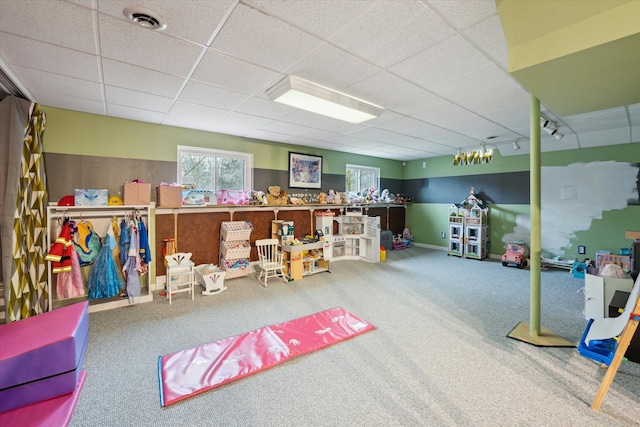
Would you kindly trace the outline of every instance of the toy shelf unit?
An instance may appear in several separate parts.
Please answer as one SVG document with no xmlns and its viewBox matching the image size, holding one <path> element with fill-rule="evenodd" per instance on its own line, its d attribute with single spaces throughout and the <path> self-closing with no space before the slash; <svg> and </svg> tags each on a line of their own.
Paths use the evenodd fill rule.
<svg viewBox="0 0 640 427">
<path fill-rule="evenodd" d="M 143 222 L 148 232 L 150 221 L 150 217 L 153 206 L 145 205 L 91 206 L 52 206 L 47 206 L 47 251 L 56 240 L 60 233 L 63 220 L 67 218 L 76 222 L 83 221 L 90 222 L 94 230 L 103 240 L 114 218 L 120 226 L 122 219 L 136 217 Z M 81 296 L 67 297 L 58 294 L 58 286 L 59 274 L 53 274 L 52 262 L 47 262 L 47 281 L 49 302 L 48 307 L 49 311 L 72 304 L 89 300 L 89 313 L 117 308 L 139 303 L 153 302 L 153 295 L 151 291 L 151 280 L 149 272 L 154 271 L 155 260 L 152 258 L 148 265 L 148 272 L 139 275 L 141 287 L 139 296 L 131 297 L 119 294 L 109 298 L 88 298 L 89 292 L 87 288 L 87 281 L 94 266 L 93 264 L 80 267 L 84 278 L 85 286 L 85 294 Z M 75 235 L 76 242 L 80 243 L 79 236 Z"/>
<path fill-rule="evenodd" d="M 294 221 L 272 220 L 271 233 L 271 238 L 278 239 L 281 244 L 287 244 L 295 239 L 294 236 Z"/>
<path fill-rule="evenodd" d="M 340 235 L 343 242 L 344 259 L 355 259 L 376 262 L 380 262 L 380 217 L 371 217 L 360 214 L 348 213 L 341 217 L 340 222 Z M 334 258 L 337 258 L 335 249 L 334 245 Z M 339 242 L 334 241 L 335 245 Z"/>
<path fill-rule="evenodd" d="M 252 226 L 250 222 L 242 221 L 227 221 L 221 223 L 220 244 L 220 259 L 219 266 L 226 272 L 225 279 L 230 279 L 249 275 L 250 271 L 249 257 L 251 248 L 250 243 L 250 237 L 252 230 Z"/>
<path fill-rule="evenodd" d="M 325 242 L 321 241 L 312 243 L 306 243 L 299 245 L 281 245 L 285 261 L 287 265 L 287 274 L 291 280 L 299 280 L 304 276 L 321 272 L 329 271 L 329 260 L 324 258 L 325 247 Z"/>
<path fill-rule="evenodd" d="M 482 260 L 488 256 L 487 250 L 489 233 L 488 226 L 488 207 L 479 199 L 475 195 L 473 188 L 470 193 L 460 204 L 452 204 L 449 208 L 449 213 L 448 217 L 449 225 L 448 255 L 452 255 L 467 258 Z"/>
</svg>

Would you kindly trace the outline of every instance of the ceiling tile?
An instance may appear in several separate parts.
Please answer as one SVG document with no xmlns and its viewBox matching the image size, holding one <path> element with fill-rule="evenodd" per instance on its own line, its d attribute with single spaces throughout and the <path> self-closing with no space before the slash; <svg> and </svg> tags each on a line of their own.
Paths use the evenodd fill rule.
<svg viewBox="0 0 640 427">
<path fill-rule="evenodd" d="M 279 133 L 287 135 L 296 135 L 310 129 L 309 127 L 303 126 L 298 125 L 281 121 L 273 121 L 267 125 L 260 128 L 262 130 Z"/>
<path fill-rule="evenodd" d="M 213 131 L 215 123 L 229 113 L 225 110 L 179 101 L 176 103 L 163 121 L 163 124 L 174 126 Z"/>
<path fill-rule="evenodd" d="M 177 38 L 205 45 L 230 8 L 235 4 L 235 0 L 191 0 L 187 1 L 165 0 L 137 0 L 133 3 L 129 0 L 110 0 L 98 2 L 99 12 L 121 19 L 125 19 L 123 12 L 125 8 L 133 6 L 144 8 L 163 18 L 168 26 L 163 33 Z"/>
<path fill-rule="evenodd" d="M 629 128 L 618 128 L 616 129 L 609 129 L 605 130 L 581 133 L 579 137 L 579 146 L 583 148 L 621 144 L 629 143 L 631 135 Z M 564 141 L 566 136 L 561 140 Z"/>
<path fill-rule="evenodd" d="M 239 3 L 211 46 L 216 50 L 263 67 L 282 72 L 288 69 L 309 53 L 319 47 L 322 42 L 318 39 L 286 23 Z M 242 38 L 237 36 L 243 34 Z"/>
<path fill-rule="evenodd" d="M 408 139 L 407 135 L 403 135 L 398 133 L 376 128 L 364 128 L 350 133 L 350 135 L 369 140 L 382 142 L 389 143 L 399 142 Z"/>
<path fill-rule="evenodd" d="M 346 91 L 355 96 L 381 106 L 385 109 L 408 115 L 421 111 L 432 102 L 440 99 L 424 89 L 386 71 L 383 71 L 372 76 L 366 78 L 347 88 Z"/>
<path fill-rule="evenodd" d="M 236 109 L 237 112 L 244 113 L 257 116 L 261 116 L 276 120 L 284 117 L 296 111 L 294 108 L 287 105 L 256 97 L 252 97 Z"/>
<path fill-rule="evenodd" d="M 419 120 L 410 117 L 402 116 L 400 118 L 377 125 L 376 127 L 409 136 L 418 137 L 426 136 L 434 132 L 434 126 Z"/>
<path fill-rule="evenodd" d="M 104 97 L 101 84 L 95 82 L 69 77 L 63 75 L 50 73 L 45 71 L 31 69 L 18 66 L 12 68 L 21 75 L 22 82 L 35 91 L 44 91 L 93 100 L 96 101 L 104 101 Z"/>
<path fill-rule="evenodd" d="M 341 28 L 368 9 L 374 2 L 370 1 L 318 0 L 298 0 L 294 1 L 284 0 L 246 0 L 245 2 L 296 27 L 300 28 L 320 38 L 329 38 Z"/>
<path fill-rule="evenodd" d="M 235 112 L 231 112 L 216 124 L 216 128 L 220 131 L 224 130 L 230 134 L 239 134 L 237 130 L 244 132 L 248 130 L 258 130 L 272 122 L 271 119 Z"/>
<path fill-rule="evenodd" d="M 163 33 L 146 29 L 123 20 L 106 15 L 100 15 L 100 36 L 101 52 L 104 57 L 177 76 L 184 77 L 189 75 L 203 48 L 195 44 L 171 37 Z"/>
<path fill-rule="evenodd" d="M 99 65 L 97 56 L 20 37 L 5 33 L 0 33 L 1 40 L 0 47 L 0 56 L 11 65 L 16 65 L 24 67 L 96 82 L 100 82 Z M 24 54 L 29 51 L 29 55 Z"/>
<path fill-rule="evenodd" d="M 384 68 L 388 67 L 417 53 L 434 44 L 454 35 L 454 31 L 444 22 L 421 3 L 414 1 L 387 1 L 374 3 L 373 7 L 353 21 L 338 34 L 331 39 L 332 43 L 374 64 Z"/>
<path fill-rule="evenodd" d="M 121 105 L 109 104 L 107 107 L 109 116 L 118 117 L 131 120 L 135 120 L 144 122 L 161 124 L 165 117 L 165 113 L 155 111 L 145 110 L 137 107 L 135 108 Z"/>
<path fill-rule="evenodd" d="M 223 109 L 232 110 L 236 108 L 249 98 L 247 95 L 194 81 L 189 81 L 180 94 L 178 100 L 189 102 L 215 107 Z"/>
<path fill-rule="evenodd" d="M 511 105 L 518 105 L 529 101 L 529 94 L 506 73 L 493 64 L 490 64 L 469 74 L 452 79 L 440 85 L 436 92 L 443 97 L 474 112 L 481 113 L 488 111 L 493 111 Z"/>
<path fill-rule="evenodd" d="M 124 88 L 166 97 L 175 98 L 178 94 L 186 79 L 180 77 L 128 64 L 107 59 L 103 59 L 102 66 L 105 84 Z"/>
<path fill-rule="evenodd" d="M 504 70 L 508 70 L 508 48 L 502 28 L 499 16 L 497 14 L 487 19 L 480 22 L 464 31 L 465 36 L 474 44 L 485 52 Z"/>
<path fill-rule="evenodd" d="M 287 73 L 332 89 L 345 92 L 350 95 L 355 96 L 355 95 L 343 89 L 380 71 L 377 67 L 371 65 L 366 62 L 331 45 L 325 44 L 288 70 Z M 364 99 L 369 102 L 374 102 L 368 99 Z M 337 74 L 335 70 L 341 70 Z"/>
<path fill-rule="evenodd" d="M 212 49 L 208 49 L 193 74 L 192 79 L 249 95 L 252 95 L 259 91 L 263 91 L 278 81 L 280 75 L 272 71 L 229 56 L 216 51 Z"/>
<path fill-rule="evenodd" d="M 462 30 L 490 17 L 497 14 L 497 10 L 494 1 L 444 0 L 420 0 L 424 3 L 441 14 L 446 19 L 454 25 L 457 29 Z"/>
<path fill-rule="evenodd" d="M 640 104 L 633 104 L 635 105 L 628 106 L 628 110 L 630 119 L 632 125 L 636 125 L 636 126 L 640 125 Z"/>
<path fill-rule="evenodd" d="M 50 92 L 33 90 L 33 93 L 38 103 L 46 106 L 55 106 L 59 108 L 101 115 L 106 115 L 107 113 L 105 104 L 106 103 L 88 99 L 69 96 Z"/>
<path fill-rule="evenodd" d="M 429 48 L 406 60 L 390 68 L 389 70 L 414 82 L 427 89 L 437 89 L 441 83 L 469 73 L 490 64 L 489 60 L 460 35 L 455 35 L 434 46 Z M 456 52 L 455 56 L 450 54 Z"/>
<path fill-rule="evenodd" d="M 94 19 L 92 10 L 68 2 L 60 1 L 23 0 L 19 1 L 2 1 L 2 18 L 0 18 L 0 31 L 22 36 L 30 39 L 42 41 L 51 44 L 95 55 L 97 54 L 94 30 Z M 20 19 L 25 10 L 29 12 L 29 20 Z"/>
<path fill-rule="evenodd" d="M 135 108 L 140 108 L 144 110 L 157 111 L 155 112 L 167 113 L 171 108 L 173 104 L 173 99 L 130 90 L 106 85 L 105 87 L 106 99 L 109 104 L 113 104 Z"/>
</svg>

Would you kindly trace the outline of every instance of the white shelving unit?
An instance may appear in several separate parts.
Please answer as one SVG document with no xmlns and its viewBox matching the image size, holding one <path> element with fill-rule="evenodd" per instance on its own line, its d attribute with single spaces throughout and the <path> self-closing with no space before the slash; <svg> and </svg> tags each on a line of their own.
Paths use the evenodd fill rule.
<svg viewBox="0 0 640 427">
<path fill-rule="evenodd" d="M 148 232 L 153 205 L 135 206 L 131 205 L 119 206 L 56 206 L 47 206 L 47 250 L 59 235 L 61 227 L 61 222 L 65 217 L 75 221 L 86 220 L 91 222 L 95 231 L 103 238 L 114 216 L 120 219 L 129 213 L 137 212 L 144 222 Z M 56 294 L 57 274 L 53 274 L 51 263 L 48 263 L 47 269 L 48 279 L 49 311 L 71 304 L 88 300 L 87 295 L 80 297 L 60 299 Z M 110 298 L 89 300 L 89 312 L 96 312 L 130 305 L 129 299 L 118 296 Z M 153 294 L 151 293 L 150 272 L 154 271 L 155 255 L 152 247 L 152 259 L 148 266 L 148 272 L 140 276 L 141 286 L 141 293 L 139 303 L 153 302 Z M 80 267 L 85 269 L 90 267 Z"/>
<path fill-rule="evenodd" d="M 342 259 L 355 259 L 376 262 L 380 262 L 380 217 L 371 217 L 363 215 L 361 211 L 348 211 L 340 218 L 340 235 L 344 242 L 343 247 L 344 254 Z M 336 252 L 334 246 L 334 258 L 336 258 Z M 334 238 L 334 245 L 337 243 Z"/>
<path fill-rule="evenodd" d="M 225 279 L 247 276 L 250 272 L 250 267 L 249 260 L 251 247 L 250 244 L 250 236 L 252 228 L 250 223 L 245 221 L 227 221 L 221 223 L 220 244 L 220 260 L 219 267 L 226 271 Z"/>
</svg>

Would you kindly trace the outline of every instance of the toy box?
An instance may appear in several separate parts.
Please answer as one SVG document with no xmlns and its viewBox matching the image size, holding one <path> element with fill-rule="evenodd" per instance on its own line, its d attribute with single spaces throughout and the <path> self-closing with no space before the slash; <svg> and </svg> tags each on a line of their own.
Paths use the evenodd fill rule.
<svg viewBox="0 0 640 427">
<path fill-rule="evenodd" d="M 159 207 L 182 207 L 182 187 L 180 186 L 161 185 L 157 187 L 157 198 Z"/>
<path fill-rule="evenodd" d="M 150 200 L 151 184 L 132 181 L 124 183 L 123 190 L 123 201 L 125 205 L 150 205 Z"/>
<path fill-rule="evenodd" d="M 226 205 L 228 204 L 233 205 L 248 205 L 250 200 L 250 196 L 249 192 L 244 191 L 226 190 L 217 190 L 216 193 L 217 204 L 221 204 Z"/>
<path fill-rule="evenodd" d="M 109 194 L 107 189 L 75 189 L 74 196 L 74 202 L 75 206 L 107 206 L 108 202 Z"/>
<path fill-rule="evenodd" d="M 0 412 L 6 411 L 65 394 L 73 392 L 77 385 L 87 347 L 89 330 L 88 303 L 85 301 L 8 324 L 0 326 L 0 401 Z"/>
</svg>

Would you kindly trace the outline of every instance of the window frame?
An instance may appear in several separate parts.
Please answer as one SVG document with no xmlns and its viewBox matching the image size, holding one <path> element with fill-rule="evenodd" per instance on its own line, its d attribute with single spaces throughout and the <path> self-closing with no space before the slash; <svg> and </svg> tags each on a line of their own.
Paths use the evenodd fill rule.
<svg viewBox="0 0 640 427">
<path fill-rule="evenodd" d="M 245 164 L 244 171 L 244 186 L 243 191 L 249 191 L 253 189 L 253 153 L 240 152 L 225 150 L 210 148 L 197 147 L 193 146 L 177 145 L 177 182 L 182 184 L 182 165 L 181 158 L 182 154 L 204 156 L 209 156 L 213 157 L 215 161 L 214 172 L 214 187 L 216 187 L 218 182 L 217 169 L 217 158 L 222 158 L 244 160 Z M 212 192 L 217 190 L 213 187 Z"/>
<path fill-rule="evenodd" d="M 360 174 L 362 171 L 373 172 L 375 176 L 375 186 L 374 184 L 375 189 L 379 189 L 380 185 L 380 168 L 378 167 L 359 165 L 350 164 L 346 164 L 345 171 L 345 190 L 348 191 L 347 186 L 347 175 L 350 170 L 352 171 L 357 170 L 358 172 L 358 187 L 361 187 Z M 365 190 L 363 189 L 359 189 L 355 192 L 358 193 Z"/>
</svg>

